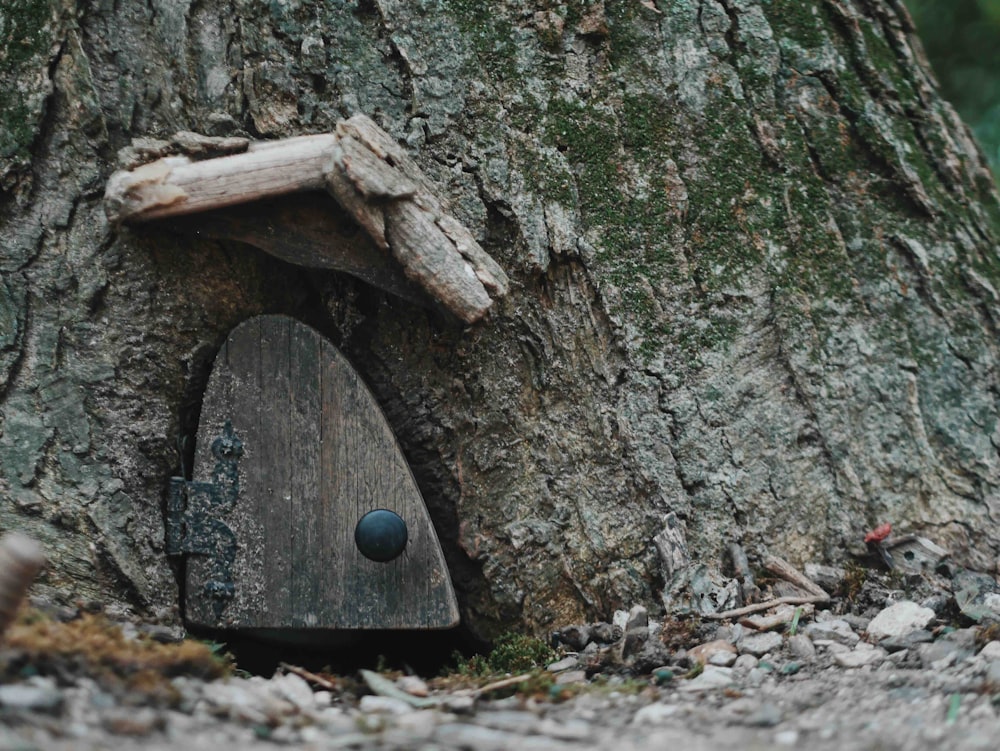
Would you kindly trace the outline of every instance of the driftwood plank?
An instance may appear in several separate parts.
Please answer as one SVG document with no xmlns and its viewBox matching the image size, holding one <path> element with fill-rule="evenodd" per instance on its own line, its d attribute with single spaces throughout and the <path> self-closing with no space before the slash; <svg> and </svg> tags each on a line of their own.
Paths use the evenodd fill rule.
<svg viewBox="0 0 1000 751">
<path fill-rule="evenodd" d="M 452 309 L 489 309 L 491 294 L 502 297 L 508 290 L 508 279 L 502 269 L 478 244 L 465 227 L 448 214 L 432 183 L 396 143 L 368 117 L 356 116 L 337 124 L 338 141 L 332 152 L 332 162 L 327 181 L 329 191 L 367 230 L 377 244 L 390 248 L 409 278 L 415 280 Z"/>
<path fill-rule="evenodd" d="M 265 317 L 250 320 L 249 339 L 258 341 L 260 400 L 258 407 L 260 451 L 257 460 L 261 468 L 260 486 L 243 488 L 241 494 L 255 499 L 258 517 L 265 529 L 264 550 L 264 581 L 266 596 L 264 600 L 269 614 L 279 614 L 291 625 L 292 606 L 290 591 L 294 586 L 291 562 L 293 539 L 293 479 L 299 468 L 293 466 L 295 436 L 290 422 L 291 396 L 290 360 L 291 340 L 289 325 L 275 325 Z M 308 432 L 308 440 L 316 440 L 316 421 Z"/>
<path fill-rule="evenodd" d="M 378 247 L 344 210 L 332 202 L 326 191 L 314 191 L 273 198 L 196 214 L 176 217 L 171 220 L 171 229 L 196 237 L 237 241 L 251 245 L 292 264 L 347 273 L 375 287 L 417 304 L 427 306 L 435 302 L 421 286 L 407 279 L 400 264 L 388 252 Z M 316 252 L 334 247 L 336 252 Z"/>
<path fill-rule="evenodd" d="M 242 443 L 239 498 L 223 520 L 237 536 L 238 552 L 234 567 L 234 595 L 220 617 L 191 599 L 209 575 L 196 556 L 188 560 L 188 621 L 201 626 L 248 629 L 270 633 L 295 628 L 318 634 L 330 629 L 443 628 L 457 624 L 458 612 L 442 552 L 421 495 L 392 433 L 373 396 L 340 353 L 315 331 L 284 316 L 262 316 L 243 323 L 229 335 L 217 358 L 204 399 L 196 452 L 196 480 L 209 481 L 213 465 L 210 444 L 228 420 Z M 362 515 L 377 508 L 389 509 L 405 520 L 410 538 L 403 554 L 384 564 L 363 557 L 354 542 L 354 530 Z"/>
<path fill-rule="evenodd" d="M 321 362 L 322 339 L 318 336 L 301 336 L 295 327 L 286 324 L 288 348 L 282 359 L 287 362 L 289 381 L 287 412 L 290 431 L 288 456 L 289 476 L 290 567 L 289 604 L 291 626 L 312 628 L 317 622 L 312 613 L 321 596 L 318 579 L 312 574 L 317 551 L 323 550 L 325 543 L 318 521 L 322 513 L 318 510 L 320 478 L 322 472 L 321 447 L 325 437 L 323 433 L 321 390 L 322 379 Z"/>
<path fill-rule="evenodd" d="M 325 189 L 383 251 L 391 252 L 402 273 L 462 320 L 471 323 L 483 317 L 496 299 L 506 295 L 510 282 L 501 267 L 485 252 L 467 229 L 451 215 L 435 187 L 392 138 L 367 117 L 358 115 L 338 124 L 334 133 L 247 144 L 244 152 L 197 160 L 185 155 L 168 156 L 134 168 L 113 173 L 105 190 L 105 209 L 113 222 L 141 222 L 217 210 L 293 193 Z M 244 218 L 251 227 L 242 233 L 242 239 L 289 261 L 313 267 L 339 269 L 348 265 L 335 238 L 298 230 L 292 251 L 283 251 L 281 242 L 267 241 L 273 234 L 252 228 L 254 216 Z M 212 139 L 189 134 L 177 144 L 194 143 L 198 157 L 211 152 Z"/>
<path fill-rule="evenodd" d="M 325 164 L 337 139 L 331 133 L 293 138 L 274 143 L 262 142 L 251 144 L 244 153 L 196 161 L 185 155 L 168 156 L 130 170 L 118 170 L 109 178 L 105 196 L 106 213 L 114 221 L 143 221 L 224 207 L 268 197 L 324 187 Z"/>
</svg>

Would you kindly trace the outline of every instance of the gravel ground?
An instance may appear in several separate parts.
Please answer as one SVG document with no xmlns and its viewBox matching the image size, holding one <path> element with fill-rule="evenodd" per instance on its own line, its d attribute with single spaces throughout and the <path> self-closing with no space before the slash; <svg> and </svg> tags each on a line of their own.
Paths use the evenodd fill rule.
<svg viewBox="0 0 1000 751">
<path fill-rule="evenodd" d="M 995 749 L 1000 739 L 1000 593 L 994 576 L 959 572 L 906 578 L 868 573 L 847 596 L 794 606 L 786 604 L 724 618 L 650 619 L 642 606 L 616 614 L 613 623 L 569 625 L 552 635 L 558 649 L 528 675 L 507 680 L 501 675 L 426 678 L 390 672 L 335 675 L 286 666 L 270 678 L 233 675 L 219 678 L 219 662 L 202 643 L 180 641 L 167 630 L 64 610 L 20 619 L 0 651 L 0 751 L 116 749 L 216 751 L 220 748 L 385 749 L 517 749 L 783 749 Z"/>
<path fill-rule="evenodd" d="M 178 710 L 126 707 L 86 684 L 56 691 L 51 682 L 35 681 L 31 687 L 62 696 L 62 709 L 6 710 L 0 744 L 2 749 L 175 749 L 217 751 L 218 747 L 273 748 L 276 744 L 311 749 L 361 748 L 384 749 L 628 749 L 699 748 L 928 749 L 995 749 L 1000 735 L 1000 721 L 992 695 L 981 690 L 987 661 L 973 657 L 946 669 L 903 669 L 888 660 L 876 668 L 820 668 L 791 675 L 768 674 L 763 679 L 735 670 L 730 686 L 694 691 L 680 685 L 626 693 L 607 686 L 558 703 L 511 698 L 477 702 L 474 707 L 416 709 L 396 700 L 331 703 L 328 694 L 312 692 L 304 681 L 290 689 L 287 676 L 273 681 L 234 679 L 215 684 L 182 682 L 182 691 L 192 701 Z"/>
<path fill-rule="evenodd" d="M 776 632 L 755 633 L 724 627 L 721 642 L 735 647 L 717 652 L 696 676 L 661 668 L 645 676 L 597 673 L 588 678 L 577 668 L 587 657 L 573 654 L 554 665 L 552 699 L 520 694 L 496 699 L 467 689 L 436 690 L 418 679 L 388 677 L 370 687 L 351 681 L 351 688 L 325 690 L 294 673 L 210 681 L 178 676 L 169 683 L 176 692 L 167 703 L 108 692 L 92 679 L 37 676 L 0 686 L 0 749 L 167 749 L 270 748 L 279 745 L 310 749 L 607 749 L 717 748 L 912 749 L 993 749 L 1000 738 L 999 694 L 991 693 L 1000 674 L 1000 640 L 980 646 L 982 627 L 959 629 L 893 652 L 864 642 L 847 623 L 821 611 L 811 630 L 794 637 Z M 772 648 L 757 657 L 753 653 L 762 634 L 770 637 Z M 431 694 L 410 703 L 396 691 Z M 682 654 L 675 662 L 691 664 Z"/>
</svg>

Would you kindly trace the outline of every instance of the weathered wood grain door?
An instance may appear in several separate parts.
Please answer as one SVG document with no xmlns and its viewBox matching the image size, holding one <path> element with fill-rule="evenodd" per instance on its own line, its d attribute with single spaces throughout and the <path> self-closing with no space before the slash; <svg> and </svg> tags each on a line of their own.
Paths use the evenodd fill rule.
<svg viewBox="0 0 1000 751">
<path fill-rule="evenodd" d="M 204 398 L 196 446 L 194 482 L 174 482 L 167 544 L 188 554 L 186 581 L 186 618 L 190 624 L 216 628 L 263 629 L 321 629 L 446 628 L 458 623 L 458 611 L 442 551 L 418 488 L 386 420 L 374 398 L 349 363 L 327 340 L 305 325 L 285 316 L 262 316 L 248 320 L 232 331 L 218 354 Z"/>
</svg>

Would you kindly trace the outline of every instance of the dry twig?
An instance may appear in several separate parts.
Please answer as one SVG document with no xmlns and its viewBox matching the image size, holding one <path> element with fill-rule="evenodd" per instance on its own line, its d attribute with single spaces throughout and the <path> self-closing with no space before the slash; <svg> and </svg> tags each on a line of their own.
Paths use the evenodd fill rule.
<svg viewBox="0 0 1000 751">
<path fill-rule="evenodd" d="M 825 593 L 823 596 L 791 597 L 781 597 L 735 609 L 716 613 L 704 614 L 702 618 L 710 620 L 721 620 L 739 617 L 750 614 L 763 611 L 781 604 L 801 605 L 810 603 L 827 602 L 830 598 Z"/>
<path fill-rule="evenodd" d="M 337 684 L 317 674 L 303 668 L 283 662 L 279 664 L 283 670 L 296 675 L 326 690 L 333 691 L 338 689 Z"/>
<path fill-rule="evenodd" d="M 785 560 L 775 556 L 768 556 L 763 563 L 764 568 L 770 572 L 788 581 L 819 599 L 810 600 L 814 602 L 829 601 L 829 594 Z"/>
<path fill-rule="evenodd" d="M 483 694 L 517 685 L 532 678 L 531 674 L 520 674 L 522 675 L 513 676 L 490 683 L 477 689 L 473 693 L 474 696 L 479 696 Z"/>
</svg>

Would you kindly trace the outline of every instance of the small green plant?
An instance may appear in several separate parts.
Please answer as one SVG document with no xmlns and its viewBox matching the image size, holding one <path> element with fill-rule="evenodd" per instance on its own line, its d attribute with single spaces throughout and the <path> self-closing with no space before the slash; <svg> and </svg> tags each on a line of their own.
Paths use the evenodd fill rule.
<svg viewBox="0 0 1000 751">
<path fill-rule="evenodd" d="M 869 570 L 857 562 L 847 562 L 845 569 L 845 574 L 838 593 L 850 602 L 855 601 L 862 589 L 868 577 Z"/>
<path fill-rule="evenodd" d="M 793 616 L 792 620 L 788 629 L 789 635 L 793 636 L 797 634 L 798 627 L 799 621 L 803 611 L 803 607 L 796 607 Z"/>
<path fill-rule="evenodd" d="M 962 698 L 961 694 L 957 693 L 951 694 L 945 722 L 949 725 L 953 724 L 957 721 L 960 710 Z"/>
<path fill-rule="evenodd" d="M 489 657 L 490 665 L 496 672 L 513 673 L 528 671 L 534 668 L 543 667 L 554 659 L 555 654 L 552 649 L 540 639 L 518 634 L 507 634 L 498 639 L 494 648 Z"/>
<path fill-rule="evenodd" d="M 491 652 L 487 655 L 476 655 L 467 659 L 456 654 L 456 671 L 464 675 L 483 676 L 511 673 L 521 673 L 545 666 L 554 659 L 555 655 L 552 649 L 539 639 L 521 634 L 507 633 L 497 639 Z"/>
</svg>

